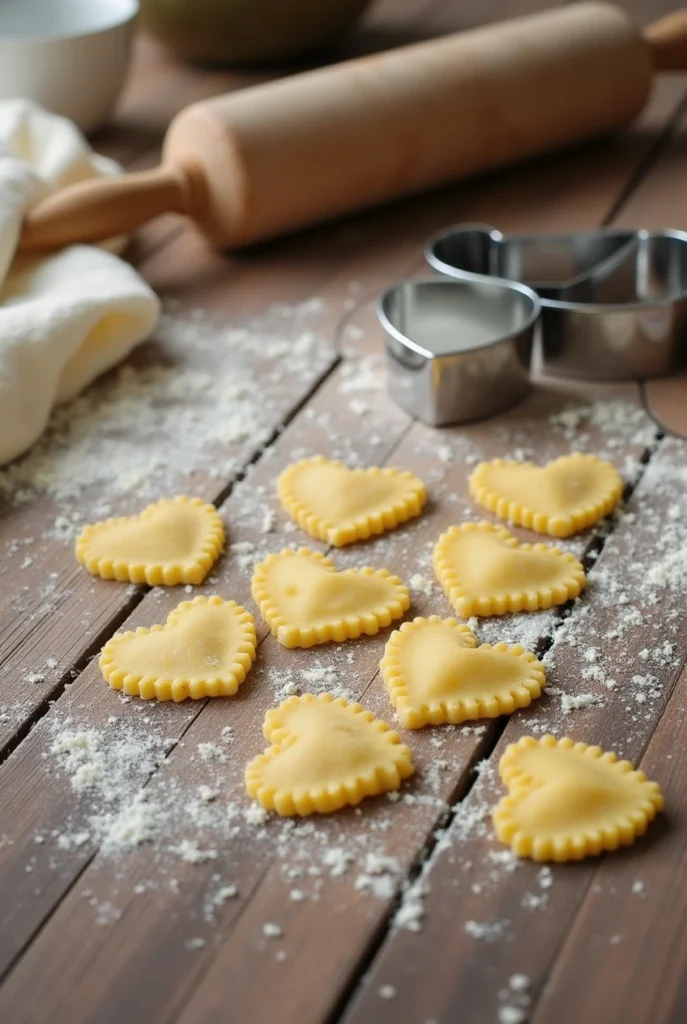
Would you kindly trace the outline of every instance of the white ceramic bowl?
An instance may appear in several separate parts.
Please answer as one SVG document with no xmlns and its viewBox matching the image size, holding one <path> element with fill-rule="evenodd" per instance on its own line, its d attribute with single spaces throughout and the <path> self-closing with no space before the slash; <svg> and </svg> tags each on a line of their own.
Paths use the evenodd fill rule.
<svg viewBox="0 0 687 1024">
<path fill-rule="evenodd" d="M 106 121 L 122 89 L 128 68 L 134 19 L 138 11 L 138 0 L 0 0 L 0 99 L 27 98 L 54 112 L 70 118 L 85 132 L 92 131 Z"/>
</svg>

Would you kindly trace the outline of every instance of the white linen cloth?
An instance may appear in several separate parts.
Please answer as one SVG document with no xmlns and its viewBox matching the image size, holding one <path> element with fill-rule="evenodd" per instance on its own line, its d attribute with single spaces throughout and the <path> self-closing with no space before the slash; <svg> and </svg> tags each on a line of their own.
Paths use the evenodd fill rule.
<svg viewBox="0 0 687 1024">
<path fill-rule="evenodd" d="M 54 405 L 72 398 L 98 376 L 122 359 L 155 328 L 159 315 L 159 300 L 136 271 L 106 248 L 78 244 L 50 254 L 14 256 L 25 211 L 52 190 L 86 178 L 116 174 L 120 170 L 114 162 L 94 153 L 73 123 L 22 100 L 0 101 L 0 466 L 28 449 L 42 434 Z M 122 242 L 109 244 L 108 249 L 120 248 Z"/>
</svg>

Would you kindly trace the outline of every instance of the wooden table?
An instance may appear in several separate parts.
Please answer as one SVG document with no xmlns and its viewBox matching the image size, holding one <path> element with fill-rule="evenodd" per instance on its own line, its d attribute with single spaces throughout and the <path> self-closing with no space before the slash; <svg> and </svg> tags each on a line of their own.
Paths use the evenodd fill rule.
<svg viewBox="0 0 687 1024">
<path fill-rule="evenodd" d="M 169 217 L 140 233 L 131 256 L 167 304 L 159 331 L 130 361 L 57 416 L 47 437 L 28 457 L 0 473 L 2 566 L 0 641 L 2 784 L 0 790 L 1 1020 L 11 1024 L 156 1022 L 251 1024 L 483 1024 L 676 1023 L 687 1019 L 686 841 L 687 695 L 684 562 L 687 444 L 669 431 L 687 433 L 684 378 L 663 386 L 539 383 L 529 399 L 507 416 L 439 433 L 414 422 L 387 398 L 373 300 L 384 285 L 422 269 L 422 241 L 441 225 L 461 220 L 488 221 L 507 231 L 551 231 L 602 226 L 682 227 L 687 223 L 687 78 L 664 77 L 640 123 L 621 137 L 231 257 L 213 254 L 188 226 Z M 278 472 L 295 457 L 318 452 L 361 465 L 396 465 L 420 473 L 432 494 L 428 511 L 411 526 L 336 554 L 337 565 L 385 565 L 411 583 L 414 614 L 450 613 L 431 571 L 431 545 L 447 525 L 478 514 L 465 489 L 469 468 L 485 455 L 549 459 L 577 447 L 612 459 L 628 481 L 625 506 L 611 521 L 564 545 L 585 560 L 591 586 L 570 609 L 480 622 L 480 639 L 518 641 L 546 658 L 551 690 L 527 712 L 473 726 L 427 729 L 406 736 L 419 770 L 398 801 L 380 798 L 329 819 L 290 824 L 259 814 L 243 792 L 243 767 L 262 747 L 263 713 L 288 692 L 343 691 L 386 719 L 392 712 L 376 669 L 387 634 L 344 645 L 286 652 L 259 625 L 260 657 L 249 679 L 233 700 L 154 705 L 122 698 L 103 683 L 96 663 L 101 646 L 116 630 L 163 621 L 181 594 L 91 579 L 74 561 L 72 539 L 84 521 L 138 509 L 156 497 L 187 492 L 217 503 L 228 527 L 230 548 L 200 593 L 218 593 L 248 604 L 252 564 L 266 552 L 306 541 L 280 510 L 273 487 Z M 508 741 L 548 731 L 604 745 L 641 765 L 665 790 L 667 811 L 632 850 L 575 865 L 545 867 L 515 860 L 491 833 L 489 812 L 502 791 L 495 767 Z M 115 123 L 95 144 L 132 167 L 152 164 L 169 117 L 189 101 L 260 79 L 258 75 L 192 71 L 141 38 L 132 77 Z M 540 0 L 381 0 L 343 53 L 363 51 L 546 6 Z M 626 2 L 640 23 L 662 12 L 660 3 Z"/>
</svg>

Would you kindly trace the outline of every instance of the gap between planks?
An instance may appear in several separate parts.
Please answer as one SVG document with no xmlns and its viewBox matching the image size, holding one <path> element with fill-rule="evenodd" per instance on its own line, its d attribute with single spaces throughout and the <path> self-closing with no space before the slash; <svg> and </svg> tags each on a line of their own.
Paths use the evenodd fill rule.
<svg viewBox="0 0 687 1024">
<path fill-rule="evenodd" d="M 64 692 L 65 687 L 77 677 L 100 652 L 105 643 L 130 617 L 153 588 L 144 584 L 136 586 L 126 599 L 123 605 L 99 631 L 69 669 L 59 679 L 44 702 L 38 704 L 0 750 L 0 767 Z M 214 495 L 208 497 L 208 501 L 218 507 L 228 499 L 234 487 L 242 481 L 250 470 L 266 453 L 336 368 L 340 361 L 337 357 L 313 384 L 311 388 L 274 429 L 261 448 L 257 449 L 229 481 Z M 336 337 L 342 332 L 337 328 Z"/>
<path fill-rule="evenodd" d="M 95 140 L 96 148 L 134 168 L 149 166 L 155 159 L 166 126 L 175 113 L 189 103 L 213 94 L 254 83 L 256 75 L 252 73 L 202 71 L 179 64 L 165 55 L 161 47 L 143 37 L 136 42 L 131 80 L 117 111 L 120 121 L 109 134 L 105 132 Z M 154 281 L 162 276 L 156 267 L 169 265 L 168 252 L 186 248 L 182 259 L 178 259 L 187 276 L 195 260 L 207 270 L 211 280 L 219 262 L 223 273 L 232 272 L 236 275 L 237 264 L 208 256 L 193 230 L 171 216 L 148 226 L 136 237 L 128 253 Z M 106 636 L 108 630 L 116 629 L 130 602 L 123 607 L 105 611 L 105 621 L 90 622 L 96 636 L 81 650 L 77 650 L 71 663 L 60 665 L 54 692 L 46 692 L 43 707 L 58 693 L 75 669 Z M 23 615 L 25 621 L 35 613 L 40 619 L 33 633 L 22 636 L 23 624 L 18 622 L 15 631 L 20 638 L 8 637 L 12 644 L 3 659 L 3 669 L 9 682 L 13 675 L 21 675 L 20 666 L 10 660 L 15 649 L 21 657 L 32 635 L 45 639 L 37 630 L 46 621 L 40 618 L 40 609 L 34 608 Z M 16 745 L 42 712 L 29 706 L 18 726 L 18 735 L 10 739 L 10 748 Z M 322 261 L 325 267 L 334 265 L 335 276 L 340 273 L 352 250 L 350 243 L 342 245 L 338 262 L 329 258 Z M 394 25 L 405 17 L 403 11 L 386 11 L 371 20 L 376 23 L 391 21 Z M 64 560 L 59 553 L 41 551 L 34 561 L 51 561 L 55 553 L 59 564 Z M 72 573 L 69 579 L 61 581 L 63 594 L 73 583 L 79 588 L 79 576 Z M 251 268 L 262 261 L 259 254 L 252 253 L 246 260 L 250 280 Z M 205 305 L 217 306 L 217 296 L 205 294 Z M 41 508 L 43 521 L 50 517 L 49 501 Z M 317 280 L 305 270 L 311 287 L 318 287 Z M 218 496 L 209 489 L 203 496 L 209 501 Z M 67 612 L 73 615 L 79 611 L 67 602 Z M 294 414 L 288 410 L 280 419 L 286 421 Z M 5 693 L 5 700 L 12 699 L 13 693 Z M 243 456 L 251 459 L 254 453 L 250 451 Z M 285 258 L 289 259 L 287 242 Z M 402 260 L 398 272 L 403 273 Z M 302 397 L 307 400 L 310 389 Z M 54 569 L 55 564 L 44 567 Z"/>
<path fill-rule="evenodd" d="M 529 210 L 530 217 L 543 217 L 542 229 L 581 226 L 604 216 L 619 182 L 627 178 L 627 156 L 635 157 L 636 146 L 631 137 L 601 149 L 602 165 L 599 171 L 596 150 L 586 150 L 575 155 L 557 158 L 540 165 L 515 171 L 506 178 L 494 175 L 483 183 L 474 183 L 455 193 L 445 192 L 406 204 L 402 218 L 396 208 L 380 212 L 352 225 L 344 224 L 337 229 L 311 232 L 295 241 L 274 245 L 271 260 L 291 259 L 296 245 L 306 253 L 297 263 L 308 266 L 320 249 L 323 241 L 330 238 L 328 260 L 334 274 L 326 293 L 335 303 L 340 301 L 343 275 L 352 274 L 376 282 L 377 289 L 417 265 L 417 247 L 431 230 L 450 219 L 474 217 L 494 220 L 505 230 L 521 228 Z M 226 272 L 226 262 L 202 246 L 187 230 L 177 243 L 163 249 L 148 267 L 154 282 L 164 290 L 170 287 L 170 268 L 198 266 L 209 280 L 219 281 Z M 254 301 L 255 281 L 261 279 L 262 258 L 253 256 L 238 271 L 238 278 L 229 295 L 235 297 L 242 286 Z M 647 116 L 650 124 L 661 121 L 674 104 L 674 89 L 662 90 Z M 583 204 L 577 180 L 589 172 L 594 167 L 602 191 L 593 193 Z M 72 567 L 70 552 L 57 552 L 60 565 Z M 542 211 L 547 203 L 554 204 L 556 221 Z M 332 244 L 343 257 L 340 262 L 331 259 Z M 211 305 L 217 305 L 217 287 L 208 296 Z M 63 667 L 63 675 L 73 666 L 73 661 Z M 366 252 L 369 258 L 361 260 L 359 252 Z M 208 498 L 214 493 L 209 486 L 205 493 Z M 643 140 L 639 147 L 640 157 L 645 148 Z"/>
<path fill-rule="evenodd" d="M 457 479 L 456 483 L 459 489 L 462 483 L 463 488 L 465 485 L 464 474 L 461 474 L 461 481 L 460 483 Z M 428 435 L 426 439 L 426 443 L 431 444 L 432 442 L 432 437 L 431 433 L 428 433 Z M 423 456 L 422 463 L 425 464 L 427 463 L 427 458 L 425 454 L 423 452 Z M 490 428 L 486 428 L 486 431 L 488 435 L 491 432 L 493 428 L 492 427 Z M 210 710 L 210 716 L 212 717 L 215 713 L 215 709 Z M 493 454 L 498 454 L 498 444 L 496 448 L 493 452 Z M 422 434 L 422 428 L 416 426 L 416 431 L 420 431 Z M 267 468 L 271 476 L 272 472 L 267 464 Z M 400 540 L 396 542 L 402 544 L 402 536 L 401 534 Z M 343 560 L 343 555 L 338 559 L 339 560 Z M 138 616 L 136 621 L 138 625 L 139 620 Z M 538 400 L 542 401 L 541 396 Z M 566 450 L 567 445 L 565 444 L 564 446 Z M 59 909 L 58 907 L 57 913 L 59 914 Z M 479 432 L 479 428 L 477 428 L 478 434 Z M 483 427 L 482 428 L 483 431 L 485 428 Z M 434 529 L 436 529 L 436 526 L 434 526 Z M 398 538 L 398 535 L 395 536 Z M 393 543 L 392 541 L 392 545 L 393 547 Z M 99 696 L 98 698 L 95 699 L 99 699 Z M 554 408 L 556 408 L 555 405 Z"/>
<path fill-rule="evenodd" d="M 178 603 L 178 595 L 171 591 L 142 589 L 132 608 L 135 625 L 140 624 L 142 612 L 145 616 L 145 608 L 152 604 L 148 611 L 148 618 L 152 621 L 157 621 L 161 614 L 159 605 L 161 597 L 168 612 Z M 380 442 L 384 452 L 379 451 L 380 443 L 368 445 L 371 460 L 383 462 L 407 431 L 410 424 L 409 418 L 394 407 L 389 399 L 384 409 L 386 426 L 393 425 L 394 439 L 390 442 Z M 289 462 L 289 453 L 298 442 L 298 430 L 301 434 L 309 430 L 307 417 L 294 416 L 284 431 L 276 434 L 277 447 L 285 449 L 281 461 Z M 338 389 L 339 378 L 341 367 L 337 373 L 326 375 L 320 387 L 311 396 L 329 407 Z M 273 449 L 269 448 L 255 456 L 256 469 L 270 479 L 273 473 L 273 460 L 270 456 Z M 229 517 L 229 540 L 237 538 L 232 523 L 232 505 L 231 496 L 237 484 L 230 484 L 225 489 L 228 501 L 220 508 L 224 515 Z M 176 740 L 177 745 L 191 724 L 202 712 L 208 701 L 189 704 L 192 713 Z M 249 603 L 249 593 L 246 587 L 241 588 L 242 592 L 238 594 L 236 585 L 229 584 L 232 597 L 247 604 Z M 225 570 L 235 574 L 236 570 L 232 557 L 228 554 L 223 563 Z M 44 706 L 43 713 L 53 714 L 53 708 L 59 712 L 60 703 L 52 701 Z M 258 622 L 259 638 L 262 645 L 268 632 L 262 623 Z M 214 592 L 217 588 L 209 584 L 204 587 L 194 588 L 194 593 Z M 84 871 L 91 858 L 87 859 L 79 869 L 79 875 Z M 250 532 L 253 540 L 259 540 L 254 527 Z M 324 546 L 311 541 L 311 546 L 325 550 Z M 97 675 L 97 667 L 93 662 L 91 675 Z M 63 693 L 63 697 L 70 696 L 71 689 Z M 223 583 L 219 589 L 226 589 L 227 584 Z M 68 889 L 74 884 L 76 878 L 68 885 Z M 146 780 L 146 786 L 150 781 L 152 776 Z M 21 755 L 22 748 L 17 752 Z M 292 436 L 296 431 L 296 438 Z M 243 475 L 244 479 L 248 470 Z M 353 423 L 351 416 L 351 428 Z"/>
<path fill-rule="evenodd" d="M 398 930 L 387 939 L 378 955 L 365 985 L 360 986 L 343 1019 L 349 1024 L 385 1024 L 393 1019 L 393 1002 L 387 1007 L 375 996 L 381 983 L 393 983 L 406 1012 L 449 1021 L 460 1011 L 470 1020 L 497 1019 L 497 993 L 506 986 L 509 975 L 521 973 L 530 977 L 533 1008 L 578 909 L 598 870 L 595 861 L 555 868 L 556 887 L 550 891 L 552 905 L 537 897 L 546 914 L 535 908 L 523 914 L 519 899 L 532 887 L 537 893 L 536 865 L 515 860 L 512 874 L 505 872 L 492 879 L 484 867 L 493 844 L 489 830 L 481 831 L 480 817 L 471 823 L 470 815 L 493 806 L 504 789 L 489 777 L 480 779 L 480 793 L 475 786 L 450 844 L 437 852 L 424 877 L 429 890 L 428 927 L 421 943 Z M 644 620 L 638 636 L 635 625 L 630 650 L 614 661 L 612 648 L 603 655 L 621 685 L 617 700 L 583 718 L 576 737 L 596 743 L 638 763 L 667 706 L 685 697 L 676 690 L 684 660 L 684 604 L 678 592 L 666 591 L 660 603 L 645 605 Z M 643 527 L 615 529 L 604 546 L 626 587 L 633 586 L 632 559 L 645 570 L 661 547 L 656 535 L 669 501 L 653 490 L 665 474 L 687 470 L 687 453 L 681 443 L 666 438 L 648 465 L 629 508 L 643 519 Z M 670 640 L 678 656 L 651 668 L 661 694 L 660 705 L 634 705 L 643 714 L 639 725 L 634 724 L 630 706 L 622 710 L 623 699 L 632 704 L 632 690 L 623 698 L 623 687 L 642 663 L 637 653 L 644 642 L 650 648 L 652 640 Z M 560 632 L 554 643 L 556 675 L 551 682 L 578 693 L 585 684 L 576 682 L 585 663 L 577 648 L 559 643 Z M 660 873 L 660 820 L 634 848 L 609 859 L 608 873 L 617 859 L 633 862 L 641 872 L 643 856 L 648 869 Z M 495 764 L 507 743 L 532 730 L 532 721 L 547 724 L 547 709 L 533 706 L 509 720 L 491 762 Z M 496 936 L 493 942 L 462 929 L 469 917 L 505 928 L 509 922 L 520 942 Z M 597 601 L 594 622 L 597 633 L 623 618 L 621 610 Z M 576 609 L 578 628 L 590 632 L 582 603 Z M 473 864 L 469 880 L 479 883 L 473 896 L 460 869 Z M 580 1020 L 573 1002 L 565 1024 Z M 413 987 L 413 978 L 423 976 L 424 987 Z M 603 686 L 587 685 L 590 689 L 603 693 Z M 558 1015 L 548 1019 L 563 1021 L 557 1003 Z M 630 1021 L 610 1014 L 606 1019 Z M 678 501 L 675 485 L 672 500 Z"/>
<path fill-rule="evenodd" d="M 430 864 L 435 850 L 444 833 L 449 832 L 461 805 L 466 801 L 478 778 L 473 762 L 451 801 L 445 818 L 441 823 L 441 832 L 433 833 L 408 872 L 409 881 L 413 883 Z M 580 560 L 587 575 L 598 560 L 618 524 L 611 520 L 607 526 L 589 531 L 591 535 Z M 553 609 L 554 619 L 550 633 L 543 635 L 532 650 L 540 661 L 551 649 L 555 643 L 558 632 L 573 612 L 575 602 L 571 601 L 564 605 Z M 384 943 L 389 938 L 395 913 L 401 904 L 402 896 L 399 892 L 377 936 L 367 952 L 361 971 L 363 978 Z M 479 761 L 487 761 L 494 752 L 508 725 L 509 717 L 504 715 L 489 724 L 489 729 L 479 753 Z M 640 484 L 652 457 L 656 454 L 663 435 L 657 431 L 654 441 L 644 452 L 640 460 L 642 467 L 636 479 L 625 487 L 622 499 L 623 506 L 628 502 Z M 359 977 L 352 977 L 350 987 L 342 994 L 338 1005 L 332 1009 L 330 1017 L 332 1024 L 344 1018 L 347 1008 L 353 1003 L 361 983 Z"/>
</svg>

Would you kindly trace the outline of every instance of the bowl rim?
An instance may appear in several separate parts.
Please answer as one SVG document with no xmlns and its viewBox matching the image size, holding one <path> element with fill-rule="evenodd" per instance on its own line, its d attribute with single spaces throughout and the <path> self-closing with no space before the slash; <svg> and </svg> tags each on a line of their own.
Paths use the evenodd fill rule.
<svg viewBox="0 0 687 1024">
<path fill-rule="evenodd" d="M 78 19 L 74 19 L 74 28 L 51 32 L 9 31 L 3 28 L 2 7 L 0 3 L 0 48 L 23 47 L 89 38 L 119 29 L 133 22 L 140 12 L 140 0 L 98 0 L 97 4 L 91 5 L 90 9 L 101 12 L 100 19 L 87 28 L 79 29 L 77 25 Z M 38 8 L 42 5 L 55 9 L 61 2 L 66 12 L 69 8 L 75 10 L 77 6 L 86 7 L 84 2 L 76 5 L 62 0 L 32 0 L 32 6 Z M 15 0 L 16 8 L 23 7 L 28 0 Z"/>
</svg>

